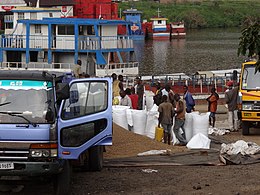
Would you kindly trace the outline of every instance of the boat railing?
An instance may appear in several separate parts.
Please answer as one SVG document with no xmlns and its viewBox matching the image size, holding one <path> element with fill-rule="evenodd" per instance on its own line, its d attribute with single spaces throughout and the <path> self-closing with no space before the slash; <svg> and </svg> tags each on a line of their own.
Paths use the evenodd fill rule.
<svg viewBox="0 0 260 195">
<path fill-rule="evenodd" d="M 32 62 L 28 63 L 22 62 L 1 62 L 0 65 L 1 69 L 31 69 L 46 70 L 50 70 L 54 69 L 63 71 L 68 70 L 72 70 L 73 66 L 73 64 L 69 63 L 54 63 L 50 64 L 42 62 Z"/>
<path fill-rule="evenodd" d="M 98 69 L 109 69 L 107 70 L 116 69 L 121 69 L 130 68 L 134 68 L 139 67 L 139 62 L 128 62 L 124 63 L 110 63 L 105 66 L 102 65 L 98 66 Z"/>
<path fill-rule="evenodd" d="M 79 50 L 96 50 L 100 49 L 99 42 L 99 38 L 95 36 L 79 36 Z"/>
<path fill-rule="evenodd" d="M 2 35 L 1 40 L 1 47 L 4 48 L 25 48 L 26 46 L 25 42 L 26 40 L 26 36 L 24 35 Z"/>
<path fill-rule="evenodd" d="M 78 41 L 78 50 L 88 50 L 111 49 L 122 49 L 133 48 L 133 41 L 132 37 L 128 36 L 99 36 L 101 37 L 93 36 L 79 36 Z M 51 49 L 75 49 L 75 35 L 56 35 L 52 36 Z M 26 48 L 26 35 L 17 35 L 11 34 L 13 35 L 2 35 L 1 40 L 1 48 Z M 48 35 L 29 35 L 29 48 L 42 49 L 48 49 L 49 39 Z"/>
<path fill-rule="evenodd" d="M 156 91 L 156 86 L 157 86 L 159 82 L 162 88 L 163 87 L 167 84 L 169 84 L 175 92 L 179 93 L 180 91 L 182 94 L 184 85 L 188 86 L 190 91 L 190 92 L 198 94 L 207 94 L 211 92 L 211 87 L 215 87 L 219 93 L 224 93 L 227 87 L 227 81 L 232 80 L 232 76 L 230 73 L 226 73 L 221 76 L 208 77 L 204 77 L 201 75 L 193 75 L 189 76 L 181 74 L 177 74 L 164 76 L 163 75 L 151 76 L 143 76 L 141 77 L 146 87 L 150 90 Z M 133 78 L 128 78 L 129 81 Z"/>
<path fill-rule="evenodd" d="M 118 36 L 117 39 L 117 47 L 120 48 L 125 48 L 123 49 L 128 48 L 133 48 L 133 38 L 130 36 Z"/>
</svg>

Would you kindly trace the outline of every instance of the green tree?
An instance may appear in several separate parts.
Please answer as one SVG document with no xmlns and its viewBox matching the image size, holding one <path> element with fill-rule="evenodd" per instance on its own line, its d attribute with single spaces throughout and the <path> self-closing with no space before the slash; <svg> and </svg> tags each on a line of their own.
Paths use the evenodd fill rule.
<svg viewBox="0 0 260 195">
<path fill-rule="evenodd" d="M 256 66 L 256 71 L 260 71 L 260 62 L 259 58 L 260 54 L 260 24 L 259 22 L 255 22 L 242 30 L 242 36 L 239 38 L 240 40 L 238 51 L 238 57 L 240 54 L 246 56 L 246 55 L 250 58 L 254 57 L 257 61 Z"/>
</svg>

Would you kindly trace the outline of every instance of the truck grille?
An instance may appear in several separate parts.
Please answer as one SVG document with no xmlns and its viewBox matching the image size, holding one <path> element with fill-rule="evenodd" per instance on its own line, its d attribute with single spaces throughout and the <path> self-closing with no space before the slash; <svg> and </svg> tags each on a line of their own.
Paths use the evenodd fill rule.
<svg viewBox="0 0 260 195">
<path fill-rule="evenodd" d="M 0 160 L 27 160 L 29 155 L 29 151 L 23 150 L 18 150 L 4 149 L 0 149 Z"/>
<path fill-rule="evenodd" d="M 253 108 L 253 110 L 260 110 L 260 102 L 256 102 L 258 103 L 254 103 Z"/>
</svg>

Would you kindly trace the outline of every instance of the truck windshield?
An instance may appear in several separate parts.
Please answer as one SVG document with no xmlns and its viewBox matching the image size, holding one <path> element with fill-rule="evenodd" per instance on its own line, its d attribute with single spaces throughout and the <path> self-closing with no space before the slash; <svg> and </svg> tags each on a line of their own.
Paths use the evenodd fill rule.
<svg viewBox="0 0 260 195">
<path fill-rule="evenodd" d="M 245 67 L 243 74 L 242 81 L 242 89 L 247 90 L 260 90 L 260 73 L 259 71 L 255 73 L 255 67 L 253 66 L 247 66 L 249 67 Z"/>
<path fill-rule="evenodd" d="M 27 123 L 24 117 L 32 123 L 47 123 L 45 117 L 48 109 L 52 109 L 54 112 L 54 106 L 53 89 L 52 82 L 45 81 L 25 80 L 0 80 L 0 123 Z M 11 113 L 18 113 L 23 117 L 17 117 L 11 114 L 6 114 L 6 112 Z"/>
</svg>

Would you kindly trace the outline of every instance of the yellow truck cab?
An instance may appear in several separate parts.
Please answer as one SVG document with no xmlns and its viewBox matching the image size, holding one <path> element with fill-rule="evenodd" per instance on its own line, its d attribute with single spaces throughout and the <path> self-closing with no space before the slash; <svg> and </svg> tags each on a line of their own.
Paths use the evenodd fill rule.
<svg viewBox="0 0 260 195">
<path fill-rule="evenodd" d="M 249 133 L 249 128 L 254 127 L 260 128 L 260 72 L 255 70 L 256 65 L 256 61 L 250 61 L 242 64 L 241 71 L 239 90 L 239 104 L 240 118 L 242 122 L 242 134 L 244 135 L 248 135 Z"/>
</svg>

